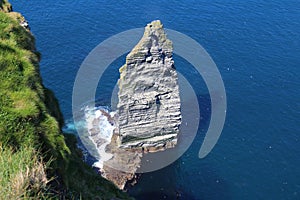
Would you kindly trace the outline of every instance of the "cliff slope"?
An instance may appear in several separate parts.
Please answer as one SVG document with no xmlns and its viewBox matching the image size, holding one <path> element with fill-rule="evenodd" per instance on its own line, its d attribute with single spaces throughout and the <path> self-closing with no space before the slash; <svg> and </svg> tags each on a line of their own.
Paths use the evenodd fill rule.
<svg viewBox="0 0 300 200">
<path fill-rule="evenodd" d="M 39 63 L 40 55 L 35 49 L 34 38 L 24 23 L 24 17 L 17 13 L 12 13 L 10 4 L 5 0 L 0 0 L 0 7 L 0 125 L 0 199 L 75 199 L 79 198 L 86 199 L 128 199 L 127 195 L 119 190 L 109 182 L 105 180 L 98 175 L 89 167 L 83 163 L 80 152 L 76 146 L 76 139 L 70 135 L 62 135 L 61 130 L 63 119 L 57 101 L 52 92 L 43 86 L 39 71 Z M 65 137 L 67 137 L 68 145 L 66 142 Z"/>
</svg>

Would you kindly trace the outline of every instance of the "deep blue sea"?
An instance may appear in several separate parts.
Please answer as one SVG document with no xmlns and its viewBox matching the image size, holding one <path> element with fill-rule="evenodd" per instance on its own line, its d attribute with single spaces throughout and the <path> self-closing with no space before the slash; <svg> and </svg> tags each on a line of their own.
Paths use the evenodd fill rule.
<svg viewBox="0 0 300 200">
<path fill-rule="evenodd" d="M 221 137 L 212 152 L 203 159 L 198 159 L 198 152 L 209 123 L 209 111 L 210 101 L 205 83 L 197 75 L 193 81 L 193 76 L 184 66 L 187 62 L 179 58 L 175 58 L 175 63 L 190 80 L 198 85 L 197 95 L 200 100 L 200 109 L 204 119 L 200 124 L 198 133 L 193 143 L 186 153 L 173 164 L 159 171 L 143 174 L 137 184 L 129 190 L 130 194 L 140 200 L 149 199 L 175 199 L 190 200 L 206 199 L 210 200 L 223 199 L 244 200 L 263 199 L 300 199 L 300 28 L 300 2 L 296 0 L 286 1 L 279 0 L 223 1 L 146 1 L 104 1 L 80 0 L 76 1 L 64 0 L 40 1 L 36 0 L 26 1 L 11 0 L 14 10 L 22 13 L 29 22 L 32 33 L 36 36 L 37 49 L 43 54 L 40 68 L 44 84 L 55 92 L 67 123 L 72 119 L 72 91 L 76 74 L 82 62 L 91 50 L 104 40 L 113 35 L 129 29 L 143 27 L 152 20 L 160 19 L 166 28 L 176 30 L 189 36 L 202 45 L 214 60 L 223 78 L 227 95 L 227 117 Z M 105 83 L 108 89 L 119 79 L 117 70 L 125 60 L 120 58 L 111 72 L 106 74 L 107 79 Z M 99 94 L 98 98 L 104 102 L 109 95 Z"/>
</svg>

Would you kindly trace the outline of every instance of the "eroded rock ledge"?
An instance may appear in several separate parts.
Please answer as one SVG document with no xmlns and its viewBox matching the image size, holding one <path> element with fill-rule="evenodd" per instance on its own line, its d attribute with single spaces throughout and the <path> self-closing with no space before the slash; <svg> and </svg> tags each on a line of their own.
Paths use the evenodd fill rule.
<svg viewBox="0 0 300 200">
<path fill-rule="evenodd" d="M 118 96 L 119 100 L 117 108 L 117 114 L 112 117 L 105 115 L 115 127 L 111 141 L 105 148 L 105 152 L 113 155 L 109 160 L 105 160 L 101 169 L 102 175 L 122 189 L 125 187 L 126 182 L 135 178 L 135 173 L 140 166 L 143 153 L 155 152 L 174 147 L 177 143 L 177 136 L 179 132 L 179 127 L 181 123 L 180 100 L 177 74 L 175 68 L 172 54 L 173 50 L 172 43 L 167 37 L 160 21 L 158 20 L 152 22 L 145 27 L 145 31 L 141 40 L 127 56 L 125 65 L 120 68 L 119 91 Z"/>
</svg>

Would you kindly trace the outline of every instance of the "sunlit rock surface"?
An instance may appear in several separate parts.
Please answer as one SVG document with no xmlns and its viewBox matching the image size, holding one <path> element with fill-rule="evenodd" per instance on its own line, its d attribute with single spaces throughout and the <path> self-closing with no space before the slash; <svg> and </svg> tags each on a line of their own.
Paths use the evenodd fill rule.
<svg viewBox="0 0 300 200">
<path fill-rule="evenodd" d="M 120 68 L 120 78 L 118 82 L 119 87 L 117 112 L 112 116 L 110 112 L 103 110 L 98 110 L 91 118 L 87 118 L 89 123 L 89 136 L 97 148 L 100 156 L 99 161 L 94 165 L 100 168 L 102 176 L 113 182 L 118 188 L 123 189 L 130 182 L 135 182 L 137 169 L 141 167 L 141 160 L 144 153 L 161 151 L 165 149 L 174 147 L 177 143 L 177 138 L 181 122 L 180 99 L 179 94 L 178 79 L 173 60 L 172 53 L 173 49 L 171 41 L 167 38 L 160 21 L 153 21 L 145 27 L 145 31 L 141 40 L 127 56 L 125 65 Z"/>
<path fill-rule="evenodd" d="M 118 105 L 118 126 L 120 138 L 120 148 L 142 148 L 146 151 L 155 151 L 176 146 L 177 140 L 177 136 L 181 120 L 180 105 L 179 88 L 177 83 L 178 79 L 173 60 L 172 55 L 173 48 L 172 43 L 166 36 L 161 22 L 158 20 L 152 22 L 145 27 L 145 31 L 141 40 L 127 56 L 125 65 L 120 68 L 119 91 L 118 96 L 119 100 Z"/>
</svg>

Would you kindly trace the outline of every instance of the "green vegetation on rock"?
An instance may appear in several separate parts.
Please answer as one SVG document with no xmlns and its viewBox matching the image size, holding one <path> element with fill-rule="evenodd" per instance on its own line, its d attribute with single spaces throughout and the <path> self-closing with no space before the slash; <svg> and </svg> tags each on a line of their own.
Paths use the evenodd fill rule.
<svg viewBox="0 0 300 200">
<path fill-rule="evenodd" d="M 113 199 L 128 199 L 127 194 L 119 190 L 111 183 L 107 181 L 93 171 L 91 167 L 87 166 L 82 160 L 81 152 L 77 149 L 75 136 L 71 135 L 62 135 L 61 130 L 63 120 L 57 100 L 52 92 L 43 86 L 39 71 L 39 65 L 40 55 L 35 49 L 34 38 L 30 32 L 21 26 L 15 16 L 20 16 L 5 12 L 11 11 L 11 5 L 5 0 L 0 0 L 0 199 Z"/>
</svg>

